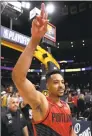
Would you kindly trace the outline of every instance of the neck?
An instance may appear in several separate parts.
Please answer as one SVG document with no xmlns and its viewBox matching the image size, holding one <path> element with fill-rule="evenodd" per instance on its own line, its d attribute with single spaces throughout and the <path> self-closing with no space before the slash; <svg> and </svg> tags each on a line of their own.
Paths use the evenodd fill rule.
<svg viewBox="0 0 92 136">
<path fill-rule="evenodd" d="M 49 98 L 55 103 L 59 103 L 60 101 L 60 97 L 55 96 L 51 94 L 49 94 Z"/>
</svg>

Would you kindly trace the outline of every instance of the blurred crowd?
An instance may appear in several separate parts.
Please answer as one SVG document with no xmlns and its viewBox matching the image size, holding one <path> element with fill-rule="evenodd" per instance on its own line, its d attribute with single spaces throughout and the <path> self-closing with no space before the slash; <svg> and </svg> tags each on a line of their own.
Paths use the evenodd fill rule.
<svg viewBox="0 0 92 136">
<path fill-rule="evenodd" d="M 72 114 L 72 117 L 78 120 L 83 119 L 81 120 L 85 120 L 92 121 L 92 90 L 86 89 L 87 90 L 80 89 L 78 86 L 78 88 L 74 90 L 74 88 L 72 91 L 71 87 L 70 89 L 67 82 L 66 85 L 65 83 L 66 88 L 64 96 L 63 95 L 61 99 L 65 101 L 69 104 Z"/>
<path fill-rule="evenodd" d="M 11 85 L 10 85 L 2 90 L 1 91 L 1 120 L 2 136 L 6 136 L 5 131 L 6 124 L 10 125 L 12 123 L 10 123 L 14 116 L 17 118 L 18 118 L 16 113 L 16 115 L 12 114 L 18 111 L 20 115 L 19 116 L 20 118 L 22 114 L 22 123 L 20 119 L 20 123 L 17 124 L 17 125 L 19 129 L 19 124 L 21 124 L 20 130 L 17 129 L 16 126 L 16 122 L 15 125 L 16 131 L 23 131 L 23 134 L 19 135 L 22 136 L 33 136 L 32 116 L 32 110 L 30 106 L 26 103 L 20 95 L 17 90 L 15 91 L 13 86 Z M 66 82 L 65 87 L 66 87 L 64 95 L 60 99 L 68 103 L 70 107 L 72 115 L 73 118 L 77 120 L 85 120 L 92 121 L 92 94 L 91 90 L 81 91 L 80 87 L 75 90 L 72 90 L 69 88 L 67 83 Z M 48 93 L 45 89 L 42 93 L 46 96 L 48 95 Z M 7 118 L 7 122 L 5 119 L 6 116 L 8 116 L 9 120 Z M 11 115 L 11 120 L 10 118 L 10 117 L 10 116 L 7 115 Z M 4 126 L 4 132 L 3 130 L 2 126 L 3 128 Z M 9 136 L 13 136 L 11 135 L 9 134 Z M 11 130 L 10 133 L 12 133 Z"/>
</svg>

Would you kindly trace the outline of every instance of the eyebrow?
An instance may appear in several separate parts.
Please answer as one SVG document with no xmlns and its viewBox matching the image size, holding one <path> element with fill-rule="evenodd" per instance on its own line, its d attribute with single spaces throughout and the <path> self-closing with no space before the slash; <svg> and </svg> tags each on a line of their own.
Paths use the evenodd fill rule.
<svg viewBox="0 0 92 136">
<path fill-rule="evenodd" d="M 53 81 L 64 81 L 64 79 L 60 80 L 56 79 L 53 79 Z"/>
</svg>

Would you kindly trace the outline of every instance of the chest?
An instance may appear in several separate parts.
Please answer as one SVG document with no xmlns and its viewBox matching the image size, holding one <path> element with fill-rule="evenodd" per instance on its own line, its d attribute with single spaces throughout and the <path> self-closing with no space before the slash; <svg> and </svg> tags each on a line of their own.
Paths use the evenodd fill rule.
<svg viewBox="0 0 92 136">
<path fill-rule="evenodd" d="M 57 123 L 66 123 L 71 122 L 71 116 L 70 109 L 66 106 L 61 107 L 57 106 L 52 106 L 50 109 L 50 111 L 48 117 L 50 121 L 50 122 L 54 123 L 52 122 Z"/>
<path fill-rule="evenodd" d="M 58 134 L 54 135 L 55 133 L 56 132 L 61 135 L 64 136 L 69 136 L 70 134 L 71 129 L 72 125 L 72 119 L 70 111 L 70 109 L 66 106 L 61 107 L 54 105 L 51 107 L 50 106 L 49 112 L 47 116 L 43 122 L 42 120 L 42 125 L 46 125 L 45 126 L 46 131 L 49 127 L 50 131 L 50 132 L 52 136 L 58 136 L 56 135 Z M 48 127 L 48 128 L 46 127 L 47 125 Z M 53 132 L 53 135 L 52 134 Z"/>
</svg>

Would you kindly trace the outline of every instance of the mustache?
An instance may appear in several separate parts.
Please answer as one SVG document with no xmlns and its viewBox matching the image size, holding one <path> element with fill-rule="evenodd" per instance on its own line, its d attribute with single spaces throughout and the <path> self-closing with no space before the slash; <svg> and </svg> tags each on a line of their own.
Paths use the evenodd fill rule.
<svg viewBox="0 0 92 136">
<path fill-rule="evenodd" d="M 65 88 L 61 87 L 59 87 L 58 90 L 65 90 Z"/>
<path fill-rule="evenodd" d="M 57 87 L 60 89 L 65 89 L 65 87 L 61 86 Z"/>
</svg>

